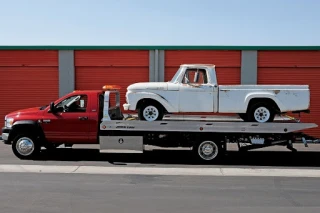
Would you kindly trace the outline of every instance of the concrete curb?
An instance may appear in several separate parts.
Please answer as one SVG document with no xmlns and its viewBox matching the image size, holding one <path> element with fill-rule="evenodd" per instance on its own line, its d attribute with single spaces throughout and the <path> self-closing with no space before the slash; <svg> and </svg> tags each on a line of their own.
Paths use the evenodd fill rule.
<svg viewBox="0 0 320 213">
<path fill-rule="evenodd" d="M 141 167 L 113 167 L 91 166 L 66 166 L 44 165 L 9 165 L 5 164 L 0 166 L 0 173 L 53 173 L 76 174 L 100 174 L 137 175 L 153 175 L 176 176 L 229 176 L 231 177 L 238 176 L 273 177 L 320 177 L 320 169 L 280 169 L 240 168 L 198 168 L 200 167 L 192 168 L 163 168 Z"/>
</svg>

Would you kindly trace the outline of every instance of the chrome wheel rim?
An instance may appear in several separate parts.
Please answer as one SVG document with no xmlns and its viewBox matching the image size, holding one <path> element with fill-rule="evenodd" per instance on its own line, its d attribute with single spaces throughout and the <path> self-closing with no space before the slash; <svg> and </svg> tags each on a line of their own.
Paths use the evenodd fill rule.
<svg viewBox="0 0 320 213">
<path fill-rule="evenodd" d="M 17 152 L 21 155 L 26 156 L 31 155 L 35 148 L 34 146 L 34 142 L 29 138 L 27 137 L 23 137 L 19 139 L 16 144 L 16 148 Z"/>
<path fill-rule="evenodd" d="M 270 111 L 265 107 L 261 107 L 257 108 L 254 112 L 254 117 L 257 122 L 262 122 L 260 123 L 267 122 L 269 120 L 270 116 Z"/>
<path fill-rule="evenodd" d="M 205 160 L 211 160 L 217 157 L 218 153 L 218 147 L 215 142 L 209 141 L 205 141 L 200 144 L 198 149 L 198 153 L 201 158 Z"/>
<path fill-rule="evenodd" d="M 143 110 L 143 114 L 144 118 L 148 121 L 153 121 L 157 119 L 159 115 L 159 112 L 157 108 L 153 106 L 149 106 L 147 107 Z"/>
</svg>

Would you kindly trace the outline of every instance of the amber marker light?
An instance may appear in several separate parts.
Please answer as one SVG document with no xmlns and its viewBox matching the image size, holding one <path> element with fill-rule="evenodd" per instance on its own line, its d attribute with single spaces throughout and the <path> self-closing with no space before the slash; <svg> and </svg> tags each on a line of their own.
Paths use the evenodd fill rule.
<svg viewBox="0 0 320 213">
<path fill-rule="evenodd" d="M 120 86 L 116 85 L 104 85 L 103 88 L 103 90 L 119 90 L 122 88 Z"/>
</svg>

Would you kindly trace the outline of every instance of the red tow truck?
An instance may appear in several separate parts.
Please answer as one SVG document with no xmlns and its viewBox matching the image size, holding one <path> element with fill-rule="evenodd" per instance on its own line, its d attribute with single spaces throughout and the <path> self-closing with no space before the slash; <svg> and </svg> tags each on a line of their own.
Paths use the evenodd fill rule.
<svg viewBox="0 0 320 213">
<path fill-rule="evenodd" d="M 6 144 L 11 144 L 13 153 L 20 159 L 35 158 L 40 152 L 42 147 L 49 149 L 54 149 L 61 145 L 70 146 L 77 144 L 100 144 L 100 152 L 125 153 L 143 153 L 145 145 L 150 145 L 169 148 L 180 147 L 189 147 L 194 153 L 196 158 L 203 161 L 216 161 L 226 152 L 228 143 L 237 143 L 240 150 L 247 150 L 276 145 L 283 145 L 294 152 L 293 143 L 302 141 L 306 146 L 308 141 L 304 137 L 303 130 L 318 127 L 316 123 L 303 123 L 294 121 L 261 123 L 227 120 L 206 121 L 202 120 L 178 120 L 146 121 L 138 120 L 133 116 L 123 114 L 120 108 L 120 88 L 115 85 L 105 85 L 102 90 L 88 90 L 71 92 L 46 106 L 24 109 L 9 113 L 5 117 L 5 125 L 2 129 L 2 138 Z M 244 148 L 239 144 L 247 144 Z"/>
</svg>

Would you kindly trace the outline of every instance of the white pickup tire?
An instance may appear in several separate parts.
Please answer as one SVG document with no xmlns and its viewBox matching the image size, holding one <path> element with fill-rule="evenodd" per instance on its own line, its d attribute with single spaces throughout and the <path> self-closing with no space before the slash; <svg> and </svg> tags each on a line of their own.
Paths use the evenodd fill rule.
<svg viewBox="0 0 320 213">
<path fill-rule="evenodd" d="M 273 121 L 275 117 L 275 112 L 271 104 L 262 102 L 257 102 L 259 103 L 252 104 L 248 110 L 247 115 L 247 120 L 250 122 L 257 122 L 262 123 L 269 122 L 273 122 Z"/>
<path fill-rule="evenodd" d="M 164 115 L 163 108 L 161 105 L 154 101 L 147 101 L 140 106 L 142 107 L 139 107 L 138 114 L 139 119 L 142 120 L 151 121 L 162 120 Z"/>
</svg>

